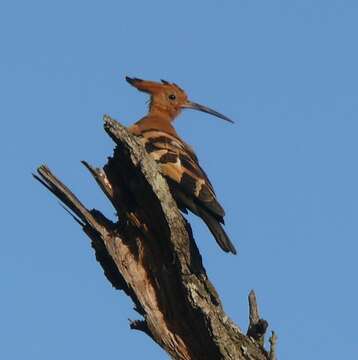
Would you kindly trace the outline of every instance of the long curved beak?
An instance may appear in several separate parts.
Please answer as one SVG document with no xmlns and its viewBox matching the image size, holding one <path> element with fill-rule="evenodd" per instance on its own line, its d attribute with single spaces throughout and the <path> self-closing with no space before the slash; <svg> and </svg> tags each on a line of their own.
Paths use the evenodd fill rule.
<svg viewBox="0 0 358 360">
<path fill-rule="evenodd" d="M 212 115 L 222 119 L 231 123 L 234 123 L 234 121 L 222 114 L 210 108 L 194 102 L 188 101 L 182 106 L 182 108 L 187 109 L 192 109 L 204 112 Z"/>
</svg>

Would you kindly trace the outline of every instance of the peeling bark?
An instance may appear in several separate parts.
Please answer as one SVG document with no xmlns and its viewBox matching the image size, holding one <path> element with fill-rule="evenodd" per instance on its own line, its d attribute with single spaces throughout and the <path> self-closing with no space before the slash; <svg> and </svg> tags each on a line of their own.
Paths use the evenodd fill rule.
<svg viewBox="0 0 358 360">
<path fill-rule="evenodd" d="M 83 163 L 116 209 L 118 216 L 118 222 L 109 221 L 99 210 L 88 210 L 67 187 L 58 180 L 46 166 L 40 166 L 35 177 L 65 205 L 90 239 L 97 258 L 103 269 L 106 277 L 116 289 L 120 289 L 130 296 L 141 319 L 130 322 L 130 328 L 142 331 L 147 334 L 167 352 L 172 359 L 184 360 L 195 359 L 243 359 L 268 360 L 270 355 L 263 347 L 263 337 L 266 330 L 256 326 L 260 320 L 257 309 L 254 320 L 250 309 L 250 325 L 248 335 L 244 335 L 240 329 L 225 314 L 218 294 L 208 278 L 202 263 L 202 259 L 194 240 L 190 226 L 180 213 L 172 197 L 166 182 L 159 172 L 157 164 L 145 151 L 139 141 L 117 122 L 106 115 L 103 123 L 105 130 L 117 144 L 113 155 L 102 169 L 92 167 L 87 162 Z"/>
</svg>

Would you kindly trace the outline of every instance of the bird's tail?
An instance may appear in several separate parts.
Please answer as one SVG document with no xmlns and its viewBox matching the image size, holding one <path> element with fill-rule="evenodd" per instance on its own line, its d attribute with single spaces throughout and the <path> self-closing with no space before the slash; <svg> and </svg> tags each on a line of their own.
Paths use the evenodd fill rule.
<svg viewBox="0 0 358 360">
<path fill-rule="evenodd" d="M 227 235 L 219 221 L 211 214 L 199 206 L 197 208 L 198 214 L 204 221 L 208 227 L 215 238 L 219 246 L 226 252 L 230 252 L 234 254 L 238 253 L 237 252 L 234 246 Z"/>
</svg>

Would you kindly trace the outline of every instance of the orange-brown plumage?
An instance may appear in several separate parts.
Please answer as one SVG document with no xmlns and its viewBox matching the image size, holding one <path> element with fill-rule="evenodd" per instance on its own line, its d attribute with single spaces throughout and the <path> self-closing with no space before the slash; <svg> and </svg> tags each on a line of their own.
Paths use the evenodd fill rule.
<svg viewBox="0 0 358 360">
<path fill-rule="evenodd" d="M 171 191 L 180 208 L 184 211 L 188 209 L 202 218 L 209 228 L 222 249 L 227 252 L 237 253 L 235 248 L 222 227 L 223 219 L 225 212 L 217 200 L 213 187 L 204 171 L 200 166 L 197 158 L 191 147 L 180 138 L 172 124 L 174 120 L 180 113 L 182 109 L 190 108 L 206 112 L 231 122 L 227 117 L 211 109 L 189 101 L 187 95 L 178 85 L 165 81 L 161 83 L 126 77 L 127 81 L 139 90 L 147 93 L 151 96 L 148 114 L 129 128 L 132 133 L 139 136 L 148 153 L 159 163 L 161 172 L 167 179 Z"/>
</svg>

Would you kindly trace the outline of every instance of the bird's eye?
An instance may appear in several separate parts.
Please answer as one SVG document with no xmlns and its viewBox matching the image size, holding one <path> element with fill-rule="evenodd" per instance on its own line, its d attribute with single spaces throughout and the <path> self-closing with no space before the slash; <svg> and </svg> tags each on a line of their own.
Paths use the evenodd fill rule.
<svg viewBox="0 0 358 360">
<path fill-rule="evenodd" d="M 177 97 L 173 94 L 171 94 L 167 97 L 171 100 L 175 100 L 176 98 Z"/>
</svg>

